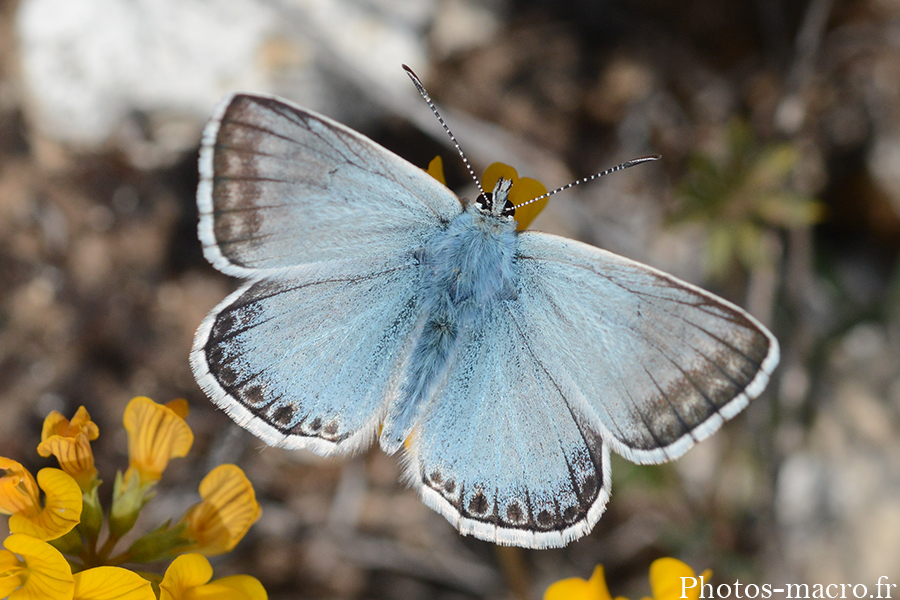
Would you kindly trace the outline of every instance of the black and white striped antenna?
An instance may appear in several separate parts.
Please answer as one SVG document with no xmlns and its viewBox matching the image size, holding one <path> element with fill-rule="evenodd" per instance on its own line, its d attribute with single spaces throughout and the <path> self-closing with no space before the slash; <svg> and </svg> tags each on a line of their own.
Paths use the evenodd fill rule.
<svg viewBox="0 0 900 600">
<path fill-rule="evenodd" d="M 405 70 L 420 94 L 427 103 L 449 137 L 479 190 L 482 195 L 484 191 L 479 180 L 457 141 L 455 137 L 439 113 L 421 81 L 411 68 L 404 64 L 401 66 Z"/>
<path fill-rule="evenodd" d="M 404 64 L 402 66 L 423 98 L 426 102 L 450 138 L 481 194 L 485 194 L 479 180 L 455 137 L 439 113 L 421 81 L 411 68 Z M 538 197 L 516 205 L 516 209 L 537 202 L 562 191 L 624 169 L 647 162 L 659 160 L 662 156 L 657 154 L 631 159 L 613 167 L 557 188 Z"/>
</svg>

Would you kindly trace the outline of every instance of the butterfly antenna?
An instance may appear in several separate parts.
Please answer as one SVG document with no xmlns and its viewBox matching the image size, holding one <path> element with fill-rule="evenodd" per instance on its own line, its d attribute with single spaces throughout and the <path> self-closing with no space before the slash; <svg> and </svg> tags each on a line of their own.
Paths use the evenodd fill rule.
<svg viewBox="0 0 900 600">
<path fill-rule="evenodd" d="M 485 194 L 480 182 L 455 137 L 439 113 L 421 81 L 411 68 L 403 63 L 402 67 L 410 78 L 420 94 L 426 102 L 450 138 L 467 169 L 479 190 L 483 194 Z"/>
<path fill-rule="evenodd" d="M 661 159 L 661 155 L 650 155 L 629 160 L 606 170 L 589 176 L 555 189 L 540 196 L 517 205 L 517 209 L 527 205 L 533 203 L 580 184 L 585 183 L 609 174 L 640 164 Z"/>
</svg>

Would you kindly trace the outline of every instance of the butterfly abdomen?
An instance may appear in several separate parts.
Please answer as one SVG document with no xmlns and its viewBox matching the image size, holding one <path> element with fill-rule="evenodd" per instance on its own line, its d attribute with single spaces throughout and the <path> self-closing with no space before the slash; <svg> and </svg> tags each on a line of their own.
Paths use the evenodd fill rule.
<svg viewBox="0 0 900 600">
<path fill-rule="evenodd" d="M 514 266 L 516 234 L 514 220 L 496 218 L 471 206 L 451 222 L 446 229 L 435 235 L 421 252 L 422 278 L 421 304 L 426 320 L 408 362 L 407 373 L 398 398 L 390 408 L 381 437 L 381 444 L 386 452 L 395 452 L 409 435 L 427 400 L 437 393 L 440 382 L 453 362 L 455 353 L 466 335 L 481 328 L 488 307 L 496 308 L 498 300 L 515 299 Z"/>
</svg>

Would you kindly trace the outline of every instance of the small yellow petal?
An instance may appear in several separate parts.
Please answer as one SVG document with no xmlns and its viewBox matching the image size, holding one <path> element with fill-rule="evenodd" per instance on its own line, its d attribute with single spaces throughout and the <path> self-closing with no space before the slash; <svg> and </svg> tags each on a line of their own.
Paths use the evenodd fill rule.
<svg viewBox="0 0 900 600">
<path fill-rule="evenodd" d="M 655 560 L 651 565 L 649 574 L 651 589 L 655 600 L 681 600 L 683 593 L 690 600 L 695 600 L 699 598 L 701 588 L 698 581 L 694 585 L 683 590 L 683 586 L 690 585 L 690 581 L 685 582 L 682 578 L 695 578 L 695 573 L 690 566 L 674 558 L 665 557 Z"/>
<path fill-rule="evenodd" d="M 518 177 L 517 171 L 512 167 L 503 163 L 495 162 L 488 166 L 483 173 L 481 180 L 482 186 L 485 192 L 491 192 L 500 178 L 512 181 L 514 187 Z"/>
<path fill-rule="evenodd" d="M 559 581 L 549 586 L 544 595 L 544 600 L 612 600 L 605 579 L 603 565 L 597 565 L 589 581 L 579 578 L 570 578 Z"/>
<path fill-rule="evenodd" d="M 83 491 L 89 491 L 93 486 L 97 473 L 91 448 L 90 441 L 97 439 L 99 432 L 97 425 L 91 421 L 90 415 L 82 405 L 77 411 L 71 422 L 56 411 L 51 412 L 45 420 L 43 425 L 41 442 L 37 449 L 40 456 L 47 457 L 51 455 L 56 456 L 62 469 L 76 480 Z"/>
<path fill-rule="evenodd" d="M 193 434 L 184 420 L 175 410 L 156 403 L 145 397 L 136 397 L 130 401 L 125 411 L 123 421 L 129 437 L 129 451 L 130 467 L 125 479 L 128 479 L 131 473 L 137 472 L 143 483 L 159 480 L 170 459 L 185 456 L 193 444 Z"/>
<path fill-rule="evenodd" d="M 242 575 L 227 577 L 210 582 L 212 575 L 212 569 L 207 559 L 199 554 L 186 554 L 175 559 L 168 568 L 160 585 L 160 600 L 267 600 L 267 594 L 261 583 L 253 577 Z"/>
<path fill-rule="evenodd" d="M 151 583 L 136 573 L 126 569 L 117 567 L 101 566 L 74 574 L 75 586 L 73 600 L 156 600 Z"/>
<path fill-rule="evenodd" d="M 9 600 L 68 600 L 72 598 L 74 587 L 74 581 L 69 564 L 60 552 L 45 542 L 31 536 L 22 534 L 13 534 L 6 538 L 3 545 L 11 552 L 21 556 L 27 570 L 27 574 L 21 587 L 9 594 Z"/>
<path fill-rule="evenodd" d="M 50 412 L 43 423 L 41 439 L 42 441 L 53 435 L 59 435 L 65 430 L 69 423 L 68 419 L 59 412 L 54 410 Z"/>
<path fill-rule="evenodd" d="M 430 176 L 446 186 L 446 180 L 444 174 L 443 164 L 441 156 L 439 154 L 430 162 L 426 170 Z"/>
<path fill-rule="evenodd" d="M 79 433 L 84 433 L 91 441 L 97 439 L 99 434 L 99 430 L 96 424 L 92 422 L 89 414 L 85 407 L 81 406 L 70 421 L 57 411 L 52 411 L 45 420 L 43 424 L 41 440 L 45 440 L 54 435 L 69 437 L 73 437 Z"/>
<path fill-rule="evenodd" d="M 556 582 L 550 585 L 545 592 L 543 596 L 544 600 L 590 600 L 588 593 L 588 582 L 580 578 L 568 578 Z"/>
<path fill-rule="evenodd" d="M 199 489 L 203 501 L 190 508 L 182 521 L 187 523 L 185 535 L 197 541 L 196 551 L 208 555 L 220 554 L 231 550 L 243 537 L 252 525 L 261 515 L 261 509 L 256 499 L 252 485 L 240 468 L 229 463 L 218 467 L 209 473 L 201 482 Z"/>
<path fill-rule="evenodd" d="M 218 598 L 225 600 L 268 600 L 267 593 L 262 585 L 256 578 L 246 575 L 237 575 L 218 579 L 198 589 L 197 598 L 209 599 Z M 218 593 L 218 596 L 213 596 L 213 593 Z"/>
<path fill-rule="evenodd" d="M 18 462 L 4 457 L 0 457 L 0 514 L 21 514 L 32 518 L 37 516 L 41 510 L 39 489 L 37 483 L 31 473 Z"/>
<path fill-rule="evenodd" d="M 203 556 L 199 554 L 186 554 L 175 558 L 166 571 L 160 586 L 160 600 L 186 600 L 189 591 L 205 584 L 212 578 L 213 571 L 209 561 Z"/>
<path fill-rule="evenodd" d="M 53 540 L 69 532 L 79 523 L 83 505 L 83 497 L 81 489 L 73 478 L 60 469 L 44 468 L 38 474 L 37 483 L 46 494 L 46 503 L 37 515 L 31 516 L 22 513 L 10 515 L 9 526 L 11 532 L 32 536 L 41 540 Z"/>
<path fill-rule="evenodd" d="M 546 187 L 540 182 L 531 178 L 520 178 L 510 191 L 510 201 L 516 206 L 547 193 Z M 515 218 L 517 222 L 517 229 L 521 231 L 527 228 L 536 217 L 547 205 L 549 198 L 545 198 L 521 208 L 517 208 L 515 212 Z"/>
<path fill-rule="evenodd" d="M 163 405 L 170 409 L 178 415 L 181 419 L 186 419 L 189 413 L 189 405 L 186 399 L 181 398 L 175 399 L 168 402 Z"/>
<path fill-rule="evenodd" d="M 6 598 L 10 593 L 19 588 L 24 584 L 27 578 L 27 568 L 24 562 L 11 552 L 7 550 L 0 550 L 0 598 Z"/>
<path fill-rule="evenodd" d="M 605 578 L 604 569 L 602 565 L 597 565 L 589 581 L 588 582 L 590 598 L 593 600 L 612 600 L 611 596 L 606 583 Z"/>
<path fill-rule="evenodd" d="M 267 593 L 261 583 L 256 578 L 246 575 L 236 575 L 215 580 L 218 584 L 243 593 L 249 598 L 256 600 L 267 600 Z"/>
</svg>

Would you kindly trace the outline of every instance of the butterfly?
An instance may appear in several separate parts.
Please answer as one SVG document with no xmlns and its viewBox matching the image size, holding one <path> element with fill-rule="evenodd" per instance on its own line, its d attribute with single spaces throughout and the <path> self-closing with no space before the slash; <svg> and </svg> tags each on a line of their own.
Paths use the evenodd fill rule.
<svg viewBox="0 0 900 600">
<path fill-rule="evenodd" d="M 737 306 L 660 271 L 583 243 L 537 231 L 516 231 L 515 207 L 508 201 L 512 181 L 501 178 L 492 191 L 466 203 L 424 171 L 336 121 L 272 96 L 235 92 L 217 107 L 202 136 L 198 185 L 199 233 L 205 256 L 214 267 L 245 282 L 211 312 L 198 329 L 190 358 L 195 378 L 208 396 L 240 425 L 270 445 L 336 455 L 362 451 L 376 440 L 386 453 L 403 453 L 404 477 L 429 505 L 463 533 L 496 543 L 534 548 L 561 547 L 589 532 L 601 516 L 610 496 L 610 450 L 639 465 L 675 460 L 762 394 L 779 359 L 778 342 L 764 326 Z M 406 68 L 430 105 L 420 81 Z"/>
</svg>

